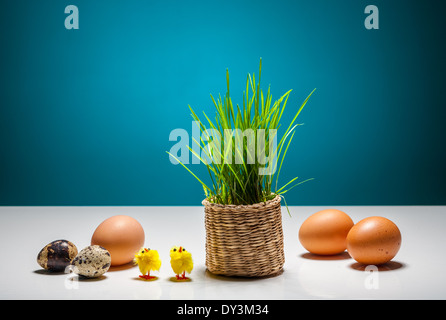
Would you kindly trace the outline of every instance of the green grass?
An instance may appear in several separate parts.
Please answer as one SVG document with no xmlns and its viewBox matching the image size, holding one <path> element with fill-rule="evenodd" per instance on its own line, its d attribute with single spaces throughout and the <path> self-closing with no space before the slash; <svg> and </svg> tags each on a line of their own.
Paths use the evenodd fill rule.
<svg viewBox="0 0 446 320">
<path fill-rule="evenodd" d="M 265 96 L 260 86 L 262 62 L 260 58 L 259 74 L 256 82 L 255 74 L 247 76 L 246 87 L 243 93 L 243 106 L 234 105 L 230 96 L 229 71 L 226 71 L 227 91 L 223 99 L 220 94 L 217 100 L 211 94 L 211 98 L 216 110 L 215 117 L 211 118 L 203 112 L 202 118 L 189 106 L 193 118 L 199 126 L 201 135 L 200 141 L 193 140 L 199 146 L 200 152 L 196 152 L 193 148 L 189 147 L 190 151 L 204 163 L 209 174 L 209 182 L 206 183 L 176 157 L 168 152 L 173 157 L 190 173 L 194 176 L 203 187 L 206 198 L 213 203 L 243 205 L 267 201 L 279 195 L 284 199 L 284 194 L 298 185 L 311 179 L 300 181 L 295 177 L 279 188 L 278 183 L 283 163 L 294 136 L 296 127 L 300 125 L 295 122 L 315 89 L 310 93 L 298 109 L 279 141 L 278 134 L 282 118 L 291 90 L 282 95 L 279 99 L 273 102 L 269 86 Z M 255 149 L 256 154 L 252 154 L 252 147 L 247 138 L 241 143 L 233 137 L 224 141 L 226 129 L 239 129 L 243 132 L 254 132 L 255 142 L 264 129 L 265 141 L 264 146 L 258 149 L 259 143 Z M 263 163 L 258 158 L 259 151 L 269 158 L 267 163 Z M 261 169 L 269 165 L 271 169 L 270 174 L 261 174 Z M 219 135 L 221 137 L 219 149 L 214 137 Z M 273 148 L 274 135 L 276 140 L 276 148 Z M 215 133 L 213 137 L 208 131 Z M 272 161 L 274 156 L 278 161 Z M 229 144 L 231 140 L 231 149 Z"/>
</svg>

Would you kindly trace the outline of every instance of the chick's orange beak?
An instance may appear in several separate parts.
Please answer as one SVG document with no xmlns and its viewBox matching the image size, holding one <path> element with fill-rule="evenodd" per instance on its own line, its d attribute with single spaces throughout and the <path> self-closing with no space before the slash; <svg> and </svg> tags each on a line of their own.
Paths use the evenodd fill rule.
<svg viewBox="0 0 446 320">
<path fill-rule="evenodd" d="M 180 254 L 182 251 L 182 247 L 180 245 L 179 250 Z"/>
<path fill-rule="evenodd" d="M 149 251 L 147 248 L 143 249 L 147 252 Z"/>
</svg>

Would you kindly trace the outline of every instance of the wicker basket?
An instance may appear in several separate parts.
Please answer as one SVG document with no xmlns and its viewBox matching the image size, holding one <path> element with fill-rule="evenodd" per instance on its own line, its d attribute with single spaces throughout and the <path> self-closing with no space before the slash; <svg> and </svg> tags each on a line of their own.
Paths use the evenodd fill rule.
<svg viewBox="0 0 446 320">
<path fill-rule="evenodd" d="M 210 273 L 229 276 L 258 277 L 271 276 L 281 272 L 285 261 L 283 245 L 282 216 L 279 195 L 267 202 L 250 205 L 223 205 L 211 203 L 205 199 L 202 203 L 205 208 L 206 250 L 206 266 Z"/>
</svg>

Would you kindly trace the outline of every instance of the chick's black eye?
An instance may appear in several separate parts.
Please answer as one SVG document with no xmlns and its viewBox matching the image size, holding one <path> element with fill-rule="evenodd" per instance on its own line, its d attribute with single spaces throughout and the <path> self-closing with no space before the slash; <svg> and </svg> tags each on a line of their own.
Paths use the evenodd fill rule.
<svg viewBox="0 0 446 320">
<path fill-rule="evenodd" d="M 183 251 L 186 251 L 185 247 L 184 249 L 183 247 Z"/>
<path fill-rule="evenodd" d="M 144 251 L 141 251 L 142 254 L 144 254 Z"/>
<path fill-rule="evenodd" d="M 173 250 L 175 253 L 176 249 L 176 248 L 174 248 Z"/>
</svg>

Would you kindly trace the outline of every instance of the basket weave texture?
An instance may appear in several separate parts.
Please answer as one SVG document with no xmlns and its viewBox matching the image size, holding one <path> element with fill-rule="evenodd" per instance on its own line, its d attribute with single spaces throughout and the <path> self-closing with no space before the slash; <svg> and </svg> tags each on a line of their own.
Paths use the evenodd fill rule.
<svg viewBox="0 0 446 320">
<path fill-rule="evenodd" d="M 277 275 L 282 269 L 285 261 L 283 243 L 282 218 L 280 200 L 280 195 L 275 198 L 266 202 L 250 205 L 223 205 L 211 203 L 206 199 L 202 201 L 205 209 L 206 249 L 206 266 L 211 273 L 229 276 L 257 277 Z"/>
</svg>

